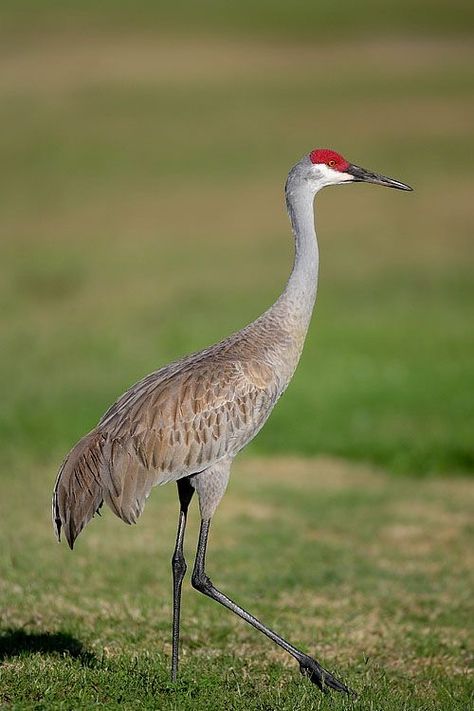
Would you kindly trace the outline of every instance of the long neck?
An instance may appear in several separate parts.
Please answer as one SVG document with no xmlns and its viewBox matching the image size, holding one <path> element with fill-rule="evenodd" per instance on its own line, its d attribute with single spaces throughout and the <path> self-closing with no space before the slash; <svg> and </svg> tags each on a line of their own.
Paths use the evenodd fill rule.
<svg viewBox="0 0 474 711">
<path fill-rule="evenodd" d="M 287 208 L 290 219 L 295 242 L 295 254 L 293 268 L 283 293 L 275 304 L 275 308 L 304 339 L 308 328 L 316 297 L 318 276 L 319 260 L 318 247 L 314 224 L 314 216 L 313 205 L 314 193 L 305 182 L 293 181 L 290 173 L 285 191 Z"/>
</svg>

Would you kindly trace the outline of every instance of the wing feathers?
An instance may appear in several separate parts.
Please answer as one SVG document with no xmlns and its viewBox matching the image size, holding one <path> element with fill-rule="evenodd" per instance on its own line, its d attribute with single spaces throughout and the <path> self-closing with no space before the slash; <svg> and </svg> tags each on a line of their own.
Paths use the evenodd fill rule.
<svg viewBox="0 0 474 711">
<path fill-rule="evenodd" d="M 136 522 L 154 485 L 176 479 L 206 469 L 225 456 L 231 457 L 253 437 L 263 424 L 278 396 L 278 384 L 270 366 L 257 360 L 243 362 L 233 359 L 208 359 L 181 363 L 181 370 L 174 365 L 148 376 L 125 393 L 106 413 L 95 430 L 84 437 L 71 451 L 60 470 L 53 497 L 53 517 L 58 538 L 62 529 L 71 548 L 76 537 L 98 509 L 104 500 L 117 516 L 128 523 Z"/>
</svg>

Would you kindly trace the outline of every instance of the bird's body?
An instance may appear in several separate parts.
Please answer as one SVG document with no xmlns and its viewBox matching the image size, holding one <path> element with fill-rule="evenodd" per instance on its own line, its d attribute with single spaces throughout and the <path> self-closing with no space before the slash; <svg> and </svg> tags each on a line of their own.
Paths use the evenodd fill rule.
<svg viewBox="0 0 474 711">
<path fill-rule="evenodd" d="M 319 259 L 313 216 L 313 197 L 319 188 L 331 183 L 365 180 L 407 189 L 402 183 L 371 174 L 350 164 L 333 152 L 321 150 L 308 155 L 291 170 L 286 185 L 286 201 L 295 239 L 295 260 L 290 277 L 280 298 L 253 323 L 217 344 L 161 368 L 135 384 L 110 407 L 96 427 L 75 445 L 61 467 L 53 496 L 53 519 L 58 538 L 62 529 L 71 548 L 80 532 L 105 501 L 118 517 L 128 523 L 135 523 L 153 486 L 177 481 L 181 507 L 177 541 L 173 563 L 174 591 L 173 658 L 173 678 L 176 678 L 181 584 L 185 569 L 182 547 L 188 505 L 194 491 L 198 492 L 202 522 L 193 580 L 195 587 L 231 609 L 277 642 L 300 662 L 301 670 L 322 688 L 326 685 L 343 691 L 347 689 L 316 663 L 259 622 L 215 588 L 205 574 L 204 567 L 209 522 L 224 493 L 234 457 L 258 433 L 291 379 L 301 355 L 316 296 Z"/>
<path fill-rule="evenodd" d="M 78 443 L 64 463 L 58 486 L 57 504 L 60 508 L 58 517 L 70 546 L 104 499 L 113 511 L 127 523 L 135 523 L 153 486 L 203 472 L 224 459 L 231 460 L 258 432 L 268 417 L 274 404 L 288 383 L 302 348 L 291 335 L 280 328 L 269 318 L 252 324 L 243 331 L 209 348 L 173 363 L 149 375 L 124 393 L 102 418 L 96 428 Z M 97 491 L 97 498 L 84 500 L 85 507 L 78 505 L 76 484 L 79 477 L 81 490 Z M 267 336 L 278 337 L 271 349 L 264 346 Z M 66 473 L 70 467 L 74 474 L 73 487 Z M 280 362 L 285 368 L 275 369 Z"/>
</svg>

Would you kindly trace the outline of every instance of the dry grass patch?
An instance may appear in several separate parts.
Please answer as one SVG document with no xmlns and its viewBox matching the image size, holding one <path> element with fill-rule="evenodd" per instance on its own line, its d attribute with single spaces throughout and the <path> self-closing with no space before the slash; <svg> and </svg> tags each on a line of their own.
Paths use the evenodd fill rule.
<svg viewBox="0 0 474 711">
<path fill-rule="evenodd" d="M 415 72 L 445 70 L 453 64 L 471 62 L 474 56 L 472 45 L 468 40 L 450 39 L 440 40 L 402 37 L 382 40 L 374 39 L 315 46 L 302 44 L 259 42 L 212 37 L 194 38 L 174 38 L 166 35 L 153 37 L 126 35 L 111 36 L 89 33 L 85 42 L 83 35 L 55 38 L 48 38 L 48 42 L 32 41 L 28 47 L 10 46 L 3 50 L 0 91 L 26 91 L 45 94 L 53 92 L 72 92 L 91 84 L 110 83 L 148 83 L 160 85 L 238 81 L 251 75 L 258 78 L 284 74 L 293 75 L 295 71 L 310 68 L 317 74 L 322 73 L 328 65 L 336 72 L 357 73 L 359 67 L 375 62 L 383 64 L 385 71 L 392 75 L 409 77 Z M 353 58 L 349 65 L 346 58 L 348 52 Z"/>
<path fill-rule="evenodd" d="M 285 483 L 292 487 L 309 486 L 315 494 L 319 489 L 330 491 L 346 488 L 348 485 L 362 487 L 366 486 L 377 487 L 383 486 L 386 474 L 378 473 L 370 467 L 353 464 L 348 467 L 347 462 L 331 457 L 306 458 L 286 456 L 270 458 L 245 458 L 237 462 L 234 469 L 233 478 L 241 476 L 251 481 Z"/>
</svg>

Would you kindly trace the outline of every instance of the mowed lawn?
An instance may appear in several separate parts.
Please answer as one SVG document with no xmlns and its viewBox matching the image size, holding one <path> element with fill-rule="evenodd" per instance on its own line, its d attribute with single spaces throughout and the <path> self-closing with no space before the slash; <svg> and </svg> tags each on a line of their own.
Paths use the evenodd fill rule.
<svg viewBox="0 0 474 711">
<path fill-rule="evenodd" d="M 229 490 L 215 518 L 209 549 L 209 571 L 217 584 L 292 641 L 314 655 L 360 694 L 356 702 L 334 695 L 329 700 L 299 674 L 297 664 L 272 643 L 222 607 L 191 589 L 189 582 L 184 586 L 182 674 L 176 687 L 169 682 L 171 594 L 170 561 L 177 513 L 174 485 L 154 490 L 139 525 L 130 529 L 108 512 L 91 523 L 78 541 L 74 552 L 54 544 L 47 516 L 49 468 L 26 473 L 20 468 L 11 472 L 7 501 L 2 497 L 1 561 L 2 627 L 0 638 L 0 701 L 15 708 L 59 708 L 198 709 L 347 709 L 467 711 L 470 706 L 470 662 L 473 568 L 472 525 L 473 489 L 469 479 L 422 479 L 399 478 L 327 458 L 305 460 L 285 457 L 241 460 L 235 467 Z M 198 510 L 194 505 L 185 547 L 191 560 L 197 536 Z"/>
<path fill-rule="evenodd" d="M 24 16 L 7 10 L 0 32 L 0 305 L 0 706 L 22 709 L 120 707 L 132 709 L 365 709 L 373 711 L 465 711 L 472 703 L 472 610 L 474 369 L 473 190 L 474 49 L 467 30 L 470 4 L 390 4 L 378 27 L 371 2 L 356 11 L 343 2 L 335 14 L 324 2 L 313 36 L 300 3 L 291 13 L 277 0 L 280 21 L 267 24 L 246 1 L 220 25 L 211 2 L 200 6 L 197 32 L 140 3 L 141 19 L 93 4 L 74 16 L 48 2 L 36 23 L 29 23 L 34 7 L 26 2 Z M 321 261 L 319 298 L 302 360 L 291 386 L 262 433 L 236 463 L 229 489 L 210 532 L 209 571 L 219 586 L 336 673 L 359 693 L 359 701 L 323 697 L 301 676 L 290 658 L 226 611 L 185 586 L 182 675 L 176 687 L 169 683 L 171 586 L 169 565 L 177 516 L 175 487 L 154 490 L 138 527 L 127 528 L 108 512 L 86 529 L 73 553 L 54 542 L 49 517 L 50 493 L 62 456 L 129 384 L 168 361 L 217 340 L 252 320 L 277 297 L 291 268 L 292 244 L 283 202 L 283 185 L 289 166 L 316 145 L 336 148 L 356 163 L 414 185 L 410 195 L 363 184 L 324 191 L 316 202 Z M 198 511 L 194 508 L 186 545 L 190 561 L 196 540 Z M 402 30 L 409 9 L 413 31 Z"/>
</svg>

